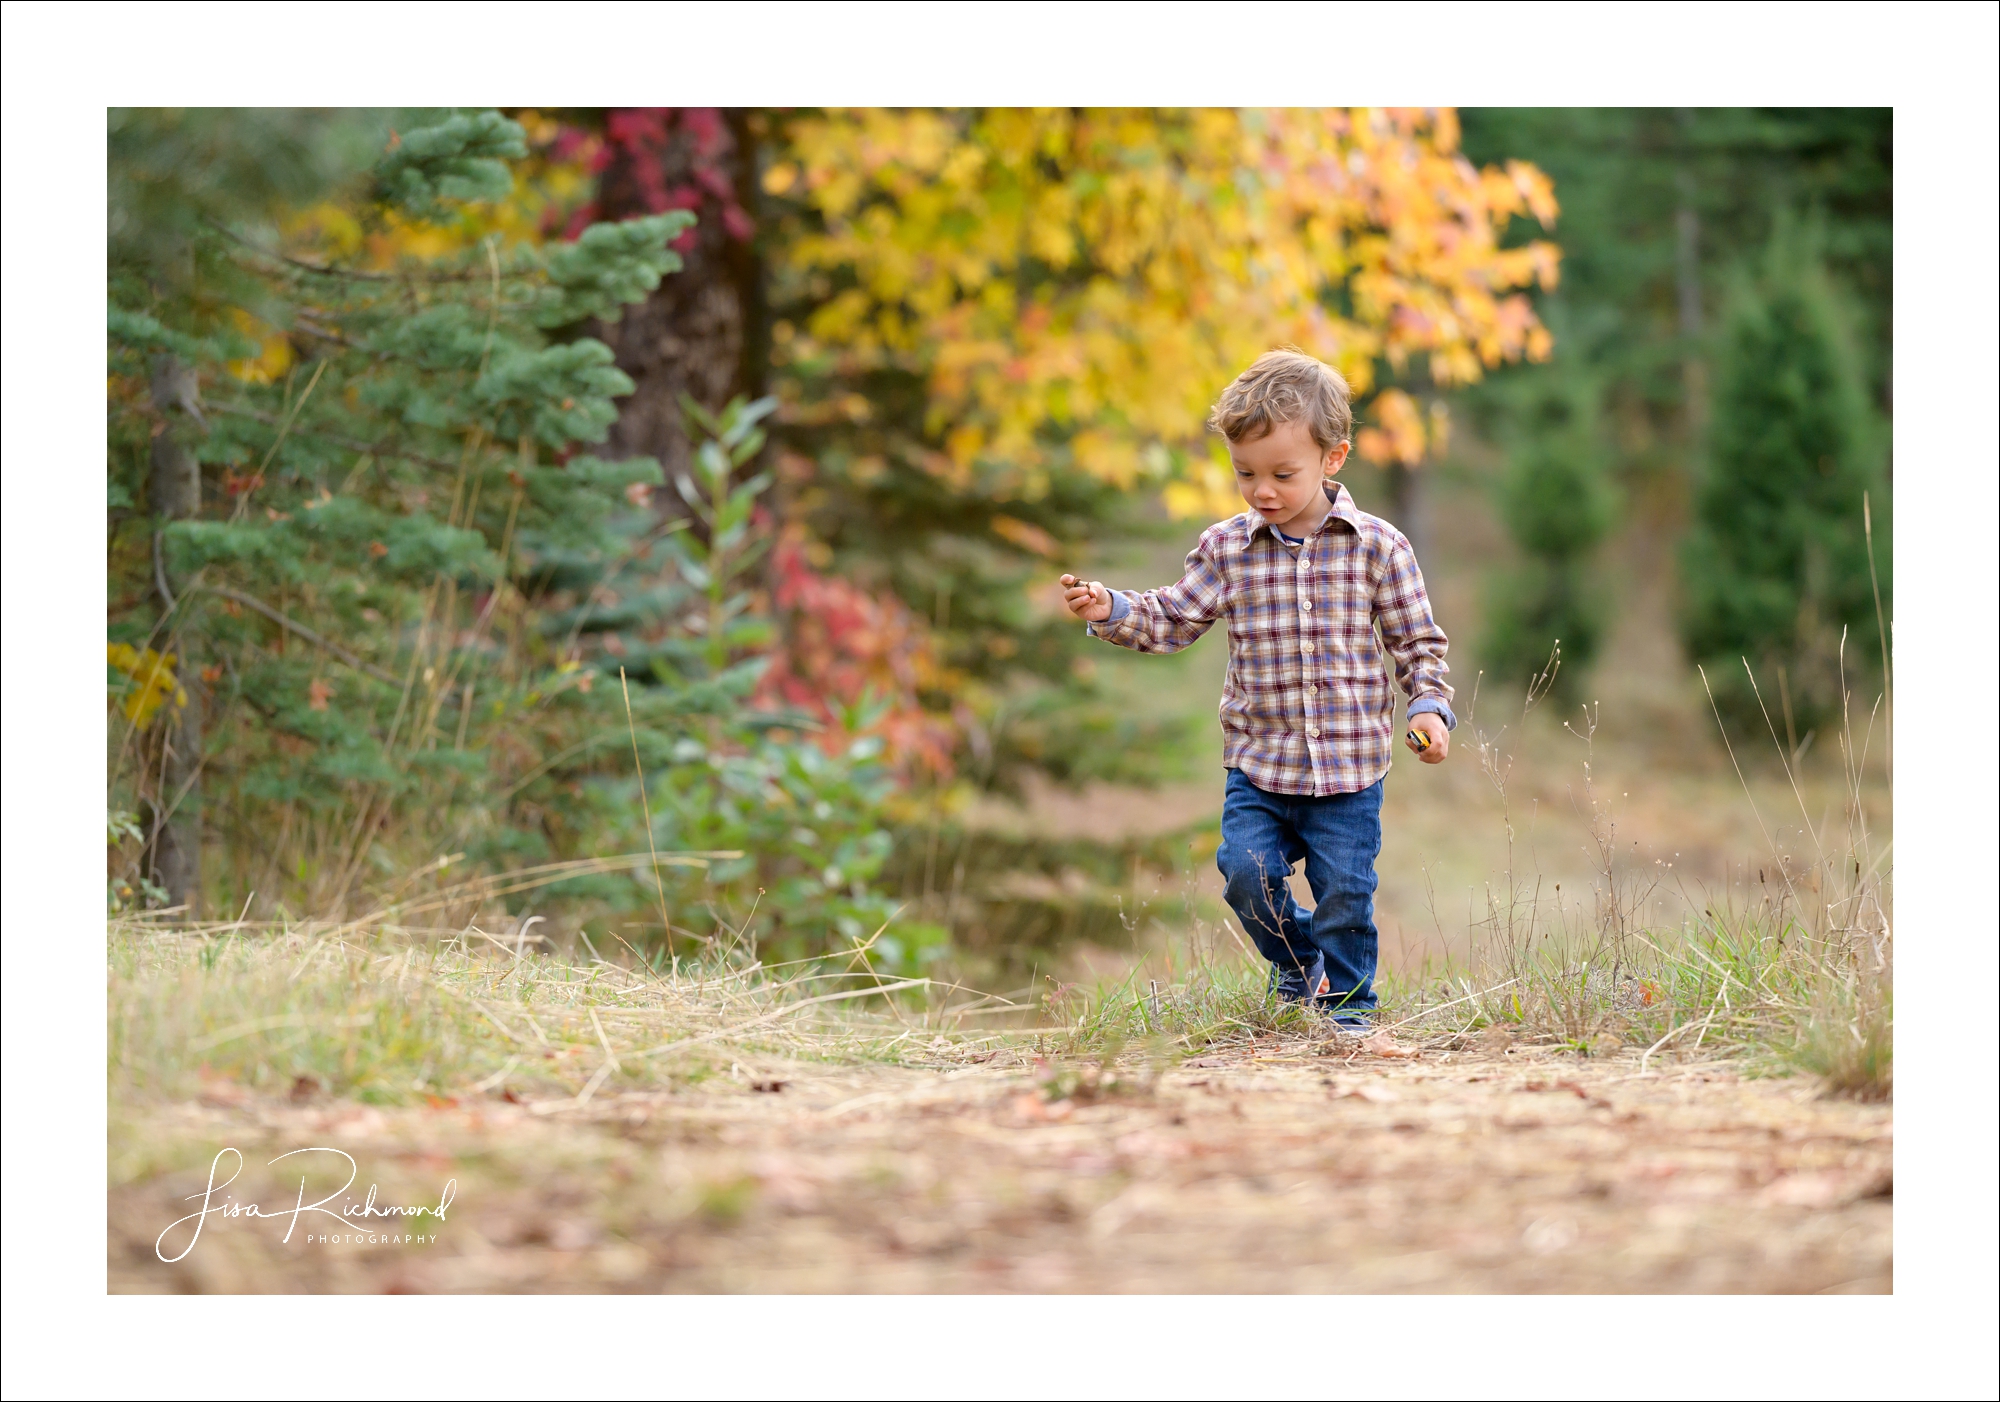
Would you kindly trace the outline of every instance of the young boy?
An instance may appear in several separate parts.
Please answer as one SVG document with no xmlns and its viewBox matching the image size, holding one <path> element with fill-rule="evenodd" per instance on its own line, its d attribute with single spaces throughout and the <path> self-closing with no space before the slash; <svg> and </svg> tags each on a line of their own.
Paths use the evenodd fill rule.
<svg viewBox="0 0 2000 1402">
<path fill-rule="evenodd" d="M 1268 961 L 1278 996 L 1330 1013 L 1342 1027 L 1360 1030 L 1373 1006 L 1378 933 L 1371 917 L 1384 778 L 1391 762 L 1394 702 L 1375 639 L 1378 627 L 1409 703 L 1410 748 L 1427 764 L 1444 761 L 1453 727 L 1444 632 L 1436 625 L 1409 541 L 1389 523 L 1360 511 L 1335 478 L 1350 451 L 1349 387 L 1334 370 L 1304 353 L 1275 350 L 1261 357 L 1221 395 L 1208 424 L 1224 436 L 1247 512 L 1205 529 L 1177 584 L 1140 593 L 1062 575 L 1067 605 L 1093 635 L 1142 653 L 1177 652 L 1226 619 L 1230 658 L 1220 708 L 1227 776 L 1218 863 L 1227 901 Z M 1285 879 L 1302 856 L 1316 905 L 1308 911 L 1293 898 Z"/>
</svg>

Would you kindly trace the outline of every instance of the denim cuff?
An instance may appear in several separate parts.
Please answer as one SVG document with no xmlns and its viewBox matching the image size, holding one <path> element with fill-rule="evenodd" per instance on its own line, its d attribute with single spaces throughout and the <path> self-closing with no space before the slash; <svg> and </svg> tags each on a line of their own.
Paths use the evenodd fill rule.
<svg viewBox="0 0 2000 1402">
<path fill-rule="evenodd" d="M 1434 714 L 1440 716 L 1444 722 L 1448 732 L 1456 729 L 1457 723 L 1455 716 L 1447 703 L 1439 697 L 1432 695 L 1420 698 L 1411 702 L 1407 709 L 1406 715 L 1411 717 L 1422 714 Z"/>
</svg>

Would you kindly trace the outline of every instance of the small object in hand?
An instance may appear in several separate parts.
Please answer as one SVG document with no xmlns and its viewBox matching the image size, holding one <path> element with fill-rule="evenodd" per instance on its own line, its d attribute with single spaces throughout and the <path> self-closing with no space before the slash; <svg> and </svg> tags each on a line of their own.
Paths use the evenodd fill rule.
<svg viewBox="0 0 2000 1402">
<path fill-rule="evenodd" d="M 1406 732 L 1406 738 L 1415 751 L 1420 754 L 1428 750 L 1432 743 L 1427 734 L 1413 727 Z"/>
</svg>

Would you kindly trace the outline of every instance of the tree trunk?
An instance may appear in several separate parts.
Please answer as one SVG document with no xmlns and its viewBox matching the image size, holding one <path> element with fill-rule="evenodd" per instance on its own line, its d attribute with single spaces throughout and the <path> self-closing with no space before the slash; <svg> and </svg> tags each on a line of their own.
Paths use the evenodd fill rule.
<svg viewBox="0 0 2000 1402">
<path fill-rule="evenodd" d="M 1421 470 L 1397 463 L 1390 463 L 1386 469 L 1386 483 L 1390 499 L 1390 521 L 1409 541 L 1421 568 L 1428 544 Z"/>
<path fill-rule="evenodd" d="M 188 697 L 185 707 L 170 701 L 157 712 L 155 745 L 147 750 L 151 796 L 142 807 L 147 841 L 141 864 L 146 877 L 165 891 L 168 903 L 195 913 L 199 900 L 201 851 L 198 780 L 203 740 L 203 703 L 197 666 L 190 655 L 193 634 L 178 611 L 174 588 L 167 572 L 162 539 L 157 530 L 154 539 L 155 589 L 169 626 L 159 649 L 176 654 L 175 673 Z M 199 512 L 201 500 L 200 466 L 192 446 L 204 425 L 193 371 L 173 356 L 162 356 L 153 367 L 150 397 L 164 425 L 151 441 L 150 505 L 159 521 L 191 518 Z"/>
<path fill-rule="evenodd" d="M 614 350 L 617 366 L 634 380 L 635 391 L 621 402 L 605 451 L 612 458 L 650 456 L 658 460 L 670 481 L 689 472 L 691 450 L 679 397 L 684 393 L 709 410 L 721 409 L 733 394 L 750 389 L 745 343 L 761 334 L 746 315 L 746 264 L 752 227 L 740 200 L 744 126 L 717 109 L 615 109 L 606 118 L 610 158 L 599 181 L 598 217 L 616 221 L 677 208 L 694 209 L 699 222 L 676 243 L 685 268 L 666 277 L 645 303 L 626 309 L 620 321 L 599 323 L 592 332 Z M 672 510 L 678 494 L 666 492 L 661 504 Z"/>
<path fill-rule="evenodd" d="M 185 906 L 190 916 L 198 912 L 201 871 L 199 785 L 203 723 L 203 701 L 198 682 L 182 673 L 188 699 L 185 707 L 163 706 L 158 714 L 158 749 L 151 751 L 156 763 L 154 796 L 142 804 L 142 822 L 149 841 L 142 855 L 142 869 L 147 879 L 164 890 L 169 906 Z"/>
</svg>

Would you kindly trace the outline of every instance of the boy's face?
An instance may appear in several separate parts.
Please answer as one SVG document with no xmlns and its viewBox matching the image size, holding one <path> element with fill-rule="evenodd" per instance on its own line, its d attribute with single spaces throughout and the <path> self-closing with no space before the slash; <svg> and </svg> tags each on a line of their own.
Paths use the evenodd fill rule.
<svg viewBox="0 0 2000 1402">
<path fill-rule="evenodd" d="M 1278 424 L 1262 438 L 1228 442 L 1228 446 L 1239 489 L 1246 503 L 1276 524 L 1282 525 L 1322 502 L 1322 482 L 1340 471 L 1349 450 L 1345 442 L 1325 451 L 1319 448 L 1302 420 Z"/>
</svg>

